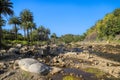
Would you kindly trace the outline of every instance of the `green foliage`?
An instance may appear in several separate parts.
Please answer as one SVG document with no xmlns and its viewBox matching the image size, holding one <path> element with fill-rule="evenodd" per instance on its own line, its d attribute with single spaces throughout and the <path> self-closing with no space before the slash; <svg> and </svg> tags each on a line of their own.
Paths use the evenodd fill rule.
<svg viewBox="0 0 120 80">
<path fill-rule="evenodd" d="M 31 32 L 33 41 L 45 41 L 49 40 L 50 30 L 49 29 L 44 27 L 45 26 L 41 26 L 39 27 L 35 30 L 34 30 Z"/>
<path fill-rule="evenodd" d="M 100 69 L 92 68 L 88 68 L 84 69 L 84 71 L 95 74 L 98 78 L 102 77 L 107 74 L 103 73 L 105 72 L 98 70 Z"/>
<path fill-rule="evenodd" d="M 113 40 L 116 35 L 120 35 L 120 9 L 117 9 L 113 12 L 108 14 L 101 20 L 97 21 L 97 22 L 94 26 L 87 30 L 87 33 L 86 31 L 87 36 L 88 36 L 94 32 L 96 31 L 97 33 L 96 39 L 101 40 Z"/>
<path fill-rule="evenodd" d="M 67 34 L 62 36 L 61 35 L 60 40 L 63 42 L 68 43 L 81 41 L 84 39 L 84 35 L 77 35 Z"/>
<path fill-rule="evenodd" d="M 78 77 L 67 75 L 69 76 L 65 76 L 64 75 L 63 80 L 83 80 L 79 78 L 76 78 Z"/>
<path fill-rule="evenodd" d="M 10 42 L 13 44 L 18 44 L 27 45 L 29 43 L 27 41 L 15 40 Z"/>
<path fill-rule="evenodd" d="M 0 21 L 0 26 L 5 26 L 6 22 L 1 16 Z"/>
<path fill-rule="evenodd" d="M 15 36 L 13 31 L 11 30 L 7 30 L 5 29 L 1 32 L 3 32 L 3 40 L 15 40 Z M 18 33 L 20 34 L 17 34 L 17 40 L 23 40 L 23 38 L 22 34 Z"/>
</svg>

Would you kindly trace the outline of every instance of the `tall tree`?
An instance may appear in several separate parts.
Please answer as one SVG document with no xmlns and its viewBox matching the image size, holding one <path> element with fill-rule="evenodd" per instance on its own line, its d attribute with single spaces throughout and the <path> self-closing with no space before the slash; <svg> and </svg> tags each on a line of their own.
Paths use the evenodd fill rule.
<svg viewBox="0 0 120 80">
<path fill-rule="evenodd" d="M 43 41 L 44 39 L 45 31 L 45 27 L 44 26 L 40 26 L 37 30 L 38 31 L 39 39 L 39 40 Z"/>
<path fill-rule="evenodd" d="M 55 34 L 54 32 L 51 36 L 51 42 L 55 43 L 57 38 L 56 32 Z"/>
<path fill-rule="evenodd" d="M 5 26 L 6 22 L 7 21 L 3 20 L 2 16 L 0 19 L 0 26 Z"/>
<path fill-rule="evenodd" d="M 5 16 L 9 15 L 13 15 L 13 9 L 12 11 L 13 5 L 12 7 L 13 3 L 9 0 L 0 0 L 0 19 L 1 19 L 3 14 Z M 2 34 L 2 26 L 0 24 L 0 48 L 1 48 Z"/>
<path fill-rule="evenodd" d="M 19 29 L 18 26 L 19 25 L 21 24 L 19 17 L 13 16 L 15 17 L 11 17 L 9 20 L 9 24 L 13 24 L 14 26 L 15 36 L 16 41 L 17 40 L 17 36 L 18 30 Z"/>
<path fill-rule="evenodd" d="M 31 43 L 33 40 L 32 37 L 33 39 L 33 34 L 32 33 L 33 29 L 36 29 L 36 24 L 32 22 L 29 23 L 30 33 L 31 33 L 30 35 L 30 39 Z"/>
<path fill-rule="evenodd" d="M 44 33 L 45 40 L 48 40 L 49 39 L 50 31 L 48 28 L 46 29 L 45 30 L 45 35 Z"/>
<path fill-rule="evenodd" d="M 29 33 L 28 32 L 29 28 L 28 24 L 29 22 L 33 22 L 33 15 L 31 11 L 27 9 L 24 9 L 20 14 L 22 26 L 21 24 L 22 28 L 23 26 L 24 32 L 24 38 L 26 35 L 26 30 L 27 32 L 27 38 Z"/>
</svg>

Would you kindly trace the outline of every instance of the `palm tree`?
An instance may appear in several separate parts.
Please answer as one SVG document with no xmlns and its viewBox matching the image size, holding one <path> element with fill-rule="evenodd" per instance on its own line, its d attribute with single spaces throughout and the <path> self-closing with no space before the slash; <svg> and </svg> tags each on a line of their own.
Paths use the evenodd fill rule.
<svg viewBox="0 0 120 80">
<path fill-rule="evenodd" d="M 48 28 L 46 29 L 45 30 L 45 40 L 48 40 L 49 39 L 50 31 Z"/>
<path fill-rule="evenodd" d="M 2 15 L 6 16 L 9 15 L 13 15 L 13 9 L 12 11 L 13 5 L 12 7 L 13 3 L 9 0 L 0 0 L 0 19 L 2 19 Z M 1 48 L 2 34 L 2 26 L 4 25 L 0 25 L 0 48 Z"/>
<path fill-rule="evenodd" d="M 13 24 L 14 26 L 15 36 L 16 41 L 17 40 L 17 36 L 18 30 L 19 29 L 17 25 L 20 25 L 21 23 L 19 17 L 13 16 L 15 17 L 11 17 L 9 21 L 9 24 Z"/>
<path fill-rule="evenodd" d="M 26 37 L 26 29 L 25 25 L 27 25 L 25 23 L 21 21 L 21 25 L 20 28 L 23 29 L 24 33 L 24 41 Z"/>
<path fill-rule="evenodd" d="M 3 20 L 2 16 L 0 19 L 0 28 L 1 28 L 0 31 L 0 36 L 2 39 L 2 27 L 1 26 L 5 26 L 6 22 L 7 21 Z M 0 46 L 1 46 L 1 45 L 0 44 Z"/>
<path fill-rule="evenodd" d="M 11 30 L 11 33 L 14 34 L 14 39 L 17 40 L 18 38 L 18 32 L 19 28 L 14 26 L 13 27 Z"/>
<path fill-rule="evenodd" d="M 33 28 L 36 28 L 36 24 L 32 22 L 28 22 L 26 23 L 27 33 L 27 37 L 30 42 L 31 38 L 29 30 L 32 31 Z"/>
<path fill-rule="evenodd" d="M 33 16 L 32 12 L 29 11 L 31 10 L 24 9 L 20 14 L 22 26 L 24 30 L 24 38 L 26 35 L 26 29 L 27 31 L 27 38 L 28 36 L 28 31 L 29 27 L 28 26 L 28 22 L 33 22 Z"/>
<path fill-rule="evenodd" d="M 32 22 L 30 22 L 29 25 L 31 36 L 30 37 L 31 43 L 33 40 L 32 39 L 32 35 L 33 29 L 36 29 L 36 24 Z"/>
<path fill-rule="evenodd" d="M 56 41 L 57 37 L 56 33 L 53 33 L 51 36 L 51 40 L 54 44 Z"/>
<path fill-rule="evenodd" d="M 0 19 L 0 26 L 5 26 L 6 22 L 7 21 L 3 20 L 2 16 Z"/>
<path fill-rule="evenodd" d="M 38 29 L 39 40 L 43 41 L 44 39 L 45 31 L 45 27 L 44 26 L 40 26 Z"/>
</svg>

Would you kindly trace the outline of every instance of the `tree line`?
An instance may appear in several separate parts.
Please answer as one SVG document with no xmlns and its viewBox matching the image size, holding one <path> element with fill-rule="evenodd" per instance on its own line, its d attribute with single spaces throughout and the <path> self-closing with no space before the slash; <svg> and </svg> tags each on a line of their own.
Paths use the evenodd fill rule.
<svg viewBox="0 0 120 80">
<path fill-rule="evenodd" d="M 49 38 L 50 33 L 50 29 L 43 27 L 45 26 L 39 26 L 37 29 L 37 26 L 35 22 L 34 21 L 34 17 L 32 12 L 28 9 L 24 9 L 24 10 L 20 12 L 19 16 L 15 16 L 14 14 L 13 7 L 13 3 L 9 0 L 0 0 L 0 48 L 1 48 L 3 40 L 24 40 L 29 42 L 41 40 L 40 41 L 48 40 Z M 7 21 L 8 21 L 8 24 L 13 26 L 14 27 L 10 30 L 4 29 L 3 31 L 2 27 L 5 26 Z M 24 31 L 24 36 L 23 36 L 19 33 L 18 32 L 20 29 Z M 7 16 L 10 16 L 10 19 L 9 20 L 5 20 L 6 15 Z"/>
<path fill-rule="evenodd" d="M 17 40 L 30 42 L 39 41 L 48 41 L 54 43 L 58 42 L 59 41 L 67 43 L 69 43 L 73 41 L 78 41 L 83 40 L 83 36 L 77 35 L 67 34 L 60 37 L 57 37 L 56 33 L 51 34 L 51 32 L 49 28 L 45 28 L 43 25 L 39 26 L 38 27 L 34 21 L 34 17 L 33 14 L 29 9 L 25 9 L 20 12 L 19 16 L 15 16 L 14 14 L 13 7 L 13 3 L 9 0 L 0 0 L 0 48 L 1 46 L 3 41 L 9 41 L 9 40 L 12 41 L 16 40 L 17 42 Z M 8 24 L 13 26 L 11 30 L 3 29 L 2 30 L 2 26 L 5 26 L 6 25 L 6 21 L 8 21 Z M 20 29 L 23 30 L 24 34 L 24 36 L 20 33 L 18 33 Z M 6 15 L 7 16 L 10 16 L 9 20 L 5 20 Z M 8 43 L 10 42 L 6 42 Z"/>
</svg>

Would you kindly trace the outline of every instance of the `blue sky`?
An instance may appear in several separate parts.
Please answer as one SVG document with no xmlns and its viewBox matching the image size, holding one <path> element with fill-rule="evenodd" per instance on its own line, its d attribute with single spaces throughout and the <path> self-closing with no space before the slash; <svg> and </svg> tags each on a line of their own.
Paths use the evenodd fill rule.
<svg viewBox="0 0 120 80">
<path fill-rule="evenodd" d="M 97 22 L 97 20 L 101 19 L 108 13 L 112 12 L 114 9 L 119 8 L 120 8 L 120 0 L 10 0 L 12 1 L 14 5 L 13 5 L 16 17 L 17 16 L 19 16 L 19 13 L 24 9 L 30 9 L 31 13 L 32 11 L 34 16 L 34 20 L 39 28 L 40 25 L 46 26 L 45 27 L 50 29 L 52 34 L 54 32 L 59 36 L 66 34 L 81 34 L 83 33 Z M 11 28 L 13 27 L 8 25 L 4 28 Z"/>
</svg>

